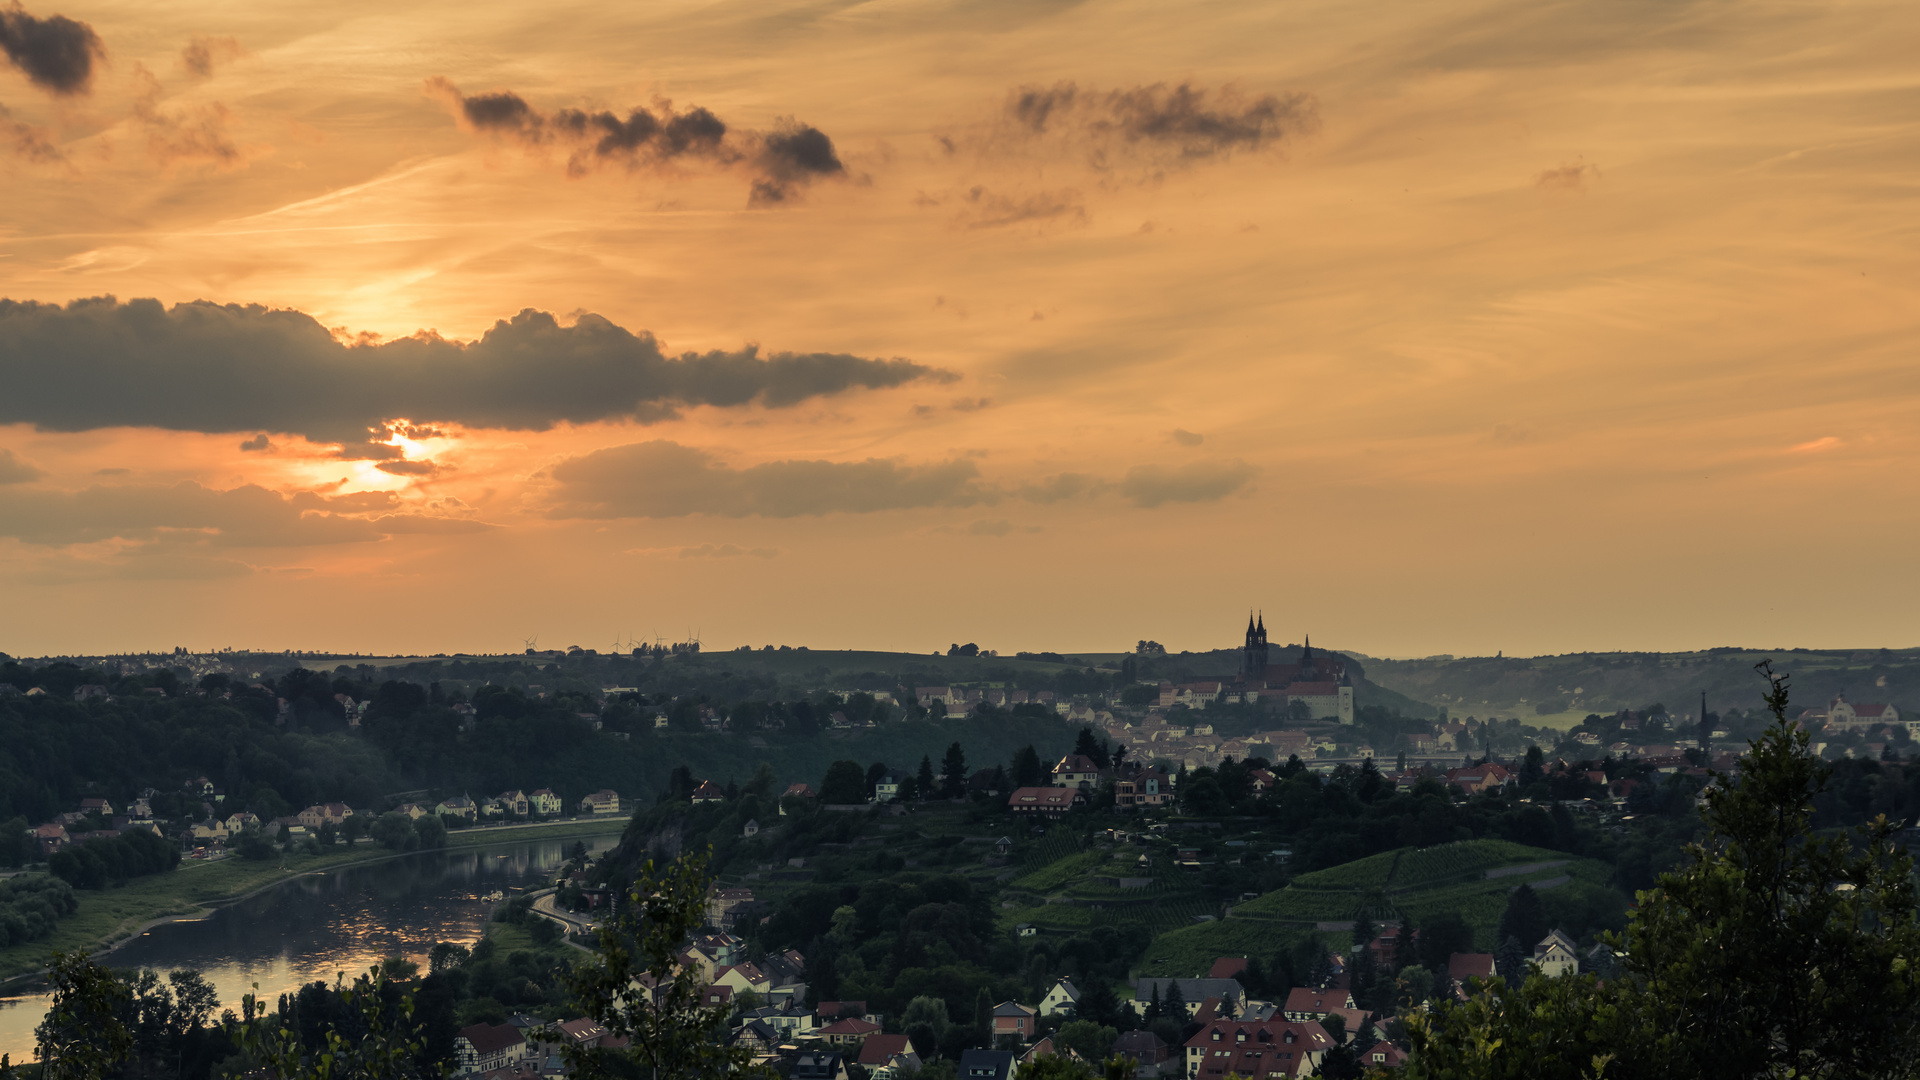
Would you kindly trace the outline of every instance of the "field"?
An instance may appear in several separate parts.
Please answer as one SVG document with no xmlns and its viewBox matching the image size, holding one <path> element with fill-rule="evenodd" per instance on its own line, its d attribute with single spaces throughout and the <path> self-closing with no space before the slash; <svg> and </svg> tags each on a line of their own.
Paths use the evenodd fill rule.
<svg viewBox="0 0 1920 1080">
<path fill-rule="evenodd" d="M 0 949 L 0 981 L 39 974 L 49 953 L 84 949 L 95 952 L 132 936 L 159 919 L 201 917 L 209 905 L 227 901 L 298 876 L 397 856 L 367 840 L 350 849 L 339 849 L 316 856 L 294 855 L 262 862 L 252 862 L 235 857 L 206 862 L 188 861 L 172 872 L 136 879 L 116 888 L 79 891 L 80 910 L 60 922 L 49 939 Z M 448 834 L 448 850 L 535 839 L 563 839 L 620 833 L 627 821 L 623 816 L 601 820 L 456 831 Z"/>
<path fill-rule="evenodd" d="M 1189 976 L 1201 973 L 1222 954 L 1270 957 L 1303 935 L 1315 933 L 1315 923 L 1351 921 L 1363 915 L 1376 922 L 1410 917 L 1417 923 L 1446 912 L 1458 912 L 1475 931 L 1477 947 L 1488 950 L 1511 889 L 1526 882 L 1552 901 L 1588 902 L 1603 889 L 1611 874 L 1606 864 L 1504 841 L 1478 839 L 1421 849 L 1399 849 L 1299 877 L 1286 887 L 1234 907 L 1228 919 L 1170 930 L 1154 940 L 1141 965 L 1141 974 Z"/>
</svg>

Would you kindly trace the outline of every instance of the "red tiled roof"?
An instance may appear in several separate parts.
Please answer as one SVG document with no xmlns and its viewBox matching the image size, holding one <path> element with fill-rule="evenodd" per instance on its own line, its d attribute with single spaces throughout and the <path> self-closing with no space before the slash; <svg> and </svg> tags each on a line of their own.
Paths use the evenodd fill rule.
<svg viewBox="0 0 1920 1080">
<path fill-rule="evenodd" d="M 880 1032 L 880 1026 L 859 1017 L 849 1017 L 820 1029 L 819 1034 L 827 1036 L 841 1036 L 864 1037 Z"/>
<path fill-rule="evenodd" d="M 1223 957 L 1216 959 L 1211 968 L 1207 977 L 1217 979 L 1230 979 L 1247 970 L 1248 962 L 1245 958 Z"/>
<path fill-rule="evenodd" d="M 865 1066 L 884 1066 L 893 1054 L 904 1054 L 912 1051 L 908 1036 L 904 1034 L 874 1034 L 867 1038 L 857 1059 L 858 1063 Z"/>
<path fill-rule="evenodd" d="M 1471 977 L 1492 978 L 1495 973 L 1494 958 L 1492 954 L 1479 954 L 1455 953 L 1450 956 L 1448 966 L 1448 974 L 1451 979 L 1458 981 Z"/>
<path fill-rule="evenodd" d="M 466 1039 L 483 1056 L 501 1051 L 524 1042 L 524 1038 L 518 1029 L 508 1024 L 495 1025 L 478 1024 L 459 1030 L 458 1037 Z"/>
</svg>

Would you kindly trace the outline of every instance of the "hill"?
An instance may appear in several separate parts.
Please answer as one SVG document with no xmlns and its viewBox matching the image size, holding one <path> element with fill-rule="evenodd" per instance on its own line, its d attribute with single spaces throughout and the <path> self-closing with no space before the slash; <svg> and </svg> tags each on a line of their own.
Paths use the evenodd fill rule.
<svg viewBox="0 0 1920 1080">
<path fill-rule="evenodd" d="M 1420 848 L 1401 848 L 1295 878 L 1288 886 L 1232 907 L 1227 919 L 1174 929 L 1158 937 L 1148 949 L 1140 969 L 1143 974 L 1187 975 L 1204 969 L 1219 955 L 1248 955 L 1268 958 L 1289 949 L 1299 938 L 1316 933 L 1338 934 L 1361 915 L 1376 922 L 1412 919 L 1416 924 L 1456 911 L 1474 931 L 1477 948 L 1489 951 L 1510 890 L 1525 882 L 1536 890 L 1558 923 L 1576 926 L 1610 922 L 1624 900 L 1606 885 L 1614 871 L 1606 863 L 1506 841 L 1481 839 Z"/>
<path fill-rule="evenodd" d="M 1920 706 L 1920 649 L 1820 650 L 1760 650 L 1729 647 L 1682 653 L 1584 653 L 1537 657 L 1447 658 L 1365 661 L 1371 677 L 1396 691 L 1446 708 L 1456 717 L 1504 713 L 1530 720 L 1535 717 L 1562 718 L 1573 724 L 1586 714 L 1663 704 L 1676 715 L 1697 713 L 1700 694 L 1706 692 L 1710 712 L 1759 709 L 1761 682 L 1754 677 L 1753 665 L 1766 658 L 1794 678 L 1794 699 L 1804 706 L 1821 706 L 1842 691 L 1853 701 L 1892 703 L 1905 711 Z"/>
</svg>

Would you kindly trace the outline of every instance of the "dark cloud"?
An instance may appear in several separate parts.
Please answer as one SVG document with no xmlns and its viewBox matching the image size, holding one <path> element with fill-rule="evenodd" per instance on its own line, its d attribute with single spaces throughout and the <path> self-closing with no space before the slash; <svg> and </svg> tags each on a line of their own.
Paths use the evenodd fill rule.
<svg viewBox="0 0 1920 1080">
<path fill-rule="evenodd" d="M 757 162 L 762 175 L 753 182 L 749 204 L 768 204 L 788 201 L 798 189 L 817 179 L 845 175 L 845 169 L 827 135 L 816 128 L 783 117 L 773 133 L 761 138 Z"/>
<path fill-rule="evenodd" d="M 175 485 L 130 485 L 96 486 L 75 492 L 12 488 L 0 492 L 0 535 L 39 545 L 55 546 L 117 539 L 145 543 L 190 541 L 219 547 L 276 547 L 371 542 L 395 533 L 450 528 L 466 531 L 488 527 L 472 521 L 418 517 L 401 512 L 399 500 L 386 492 L 331 498 L 308 492 L 289 496 L 251 485 L 222 491 L 185 481 Z M 376 517 L 356 516 L 381 508 L 390 512 Z"/>
<path fill-rule="evenodd" d="M 26 482 L 36 479 L 43 475 L 42 470 L 19 458 L 10 449 L 0 448 L 0 484 L 10 484 Z"/>
<path fill-rule="evenodd" d="M 1155 465 L 1138 466 L 1130 469 L 1118 486 L 1120 493 L 1139 507 L 1150 508 L 1169 503 L 1205 502 L 1218 500 L 1243 489 L 1251 482 L 1257 471 L 1255 466 L 1240 460 L 1200 462 L 1178 467 Z"/>
<path fill-rule="evenodd" d="M 1002 122 L 1020 137 L 1084 144 L 1095 165 L 1112 168 L 1119 156 L 1147 155 L 1150 159 L 1202 159 L 1270 148 L 1290 138 L 1318 127 L 1317 102 L 1309 95 L 1298 93 L 1247 96 L 1231 86 L 1211 91 L 1186 83 L 1145 85 L 1123 90 L 1097 91 L 1063 81 L 1050 87 L 1023 86 L 1010 93 L 1003 109 Z M 959 146 L 949 137 L 942 141 L 951 151 Z"/>
<path fill-rule="evenodd" d="M 211 77 L 218 65 L 226 63 L 245 55 L 245 51 L 234 37 L 215 37 L 195 35 L 181 51 L 180 64 L 188 73 L 199 78 Z"/>
<path fill-rule="evenodd" d="M 56 95 L 73 95 L 89 92 L 95 63 L 105 55 L 104 43 L 88 24 L 60 15 L 38 18 L 26 12 L 17 1 L 0 10 L 0 52 L 33 83 Z"/>
<path fill-rule="evenodd" d="M 1203 435 L 1182 429 L 1174 429 L 1171 433 L 1171 438 L 1180 445 L 1191 447 L 1201 445 L 1204 441 Z"/>
<path fill-rule="evenodd" d="M 778 461 L 737 469 L 720 462 L 707 452 L 661 439 L 606 449 L 568 460 L 554 468 L 557 504 L 553 517 L 602 519 L 629 517 L 663 518 L 702 514 L 730 517 L 759 516 L 779 518 L 929 507 L 962 507 L 994 500 L 994 494 L 979 484 L 977 466 L 963 459 L 918 467 L 880 459 L 846 463 L 811 460 Z"/>
<path fill-rule="evenodd" d="M 28 423 L 59 432 L 130 426 L 206 432 L 285 432 L 344 446 L 345 457 L 395 459 L 403 453 L 384 442 L 392 420 L 539 431 L 559 424 L 657 417 L 675 406 L 782 407 L 859 388 L 887 388 L 919 380 L 952 381 L 955 375 L 903 359 L 870 359 L 836 353 L 761 353 L 758 347 L 667 356 L 650 333 L 631 332 L 591 313 L 564 327 L 548 313 L 529 310 L 497 323 L 476 342 L 456 342 L 427 333 L 380 343 L 344 345 L 309 315 L 296 311 L 196 302 L 166 308 L 154 300 L 117 301 L 106 296 L 62 305 L 0 301 L 0 423 Z"/>
<path fill-rule="evenodd" d="M 749 204 L 766 205 L 790 201 L 813 180 L 845 175 L 845 168 L 826 133 L 786 117 L 769 133 L 731 130 L 721 118 L 701 106 L 677 112 L 670 101 L 656 101 L 653 108 L 633 108 L 625 114 L 567 108 L 544 114 L 511 90 L 467 95 L 449 80 L 437 76 L 427 82 L 428 93 L 448 103 L 458 121 L 469 130 L 514 142 L 529 150 L 554 148 L 567 152 L 567 173 L 578 178 L 610 165 L 639 170 L 693 160 L 719 166 L 744 165 L 752 170 Z"/>
<path fill-rule="evenodd" d="M 243 452 L 270 452 L 276 449 L 270 440 L 268 435 L 263 432 L 243 441 L 239 444 L 238 449 Z"/>
</svg>

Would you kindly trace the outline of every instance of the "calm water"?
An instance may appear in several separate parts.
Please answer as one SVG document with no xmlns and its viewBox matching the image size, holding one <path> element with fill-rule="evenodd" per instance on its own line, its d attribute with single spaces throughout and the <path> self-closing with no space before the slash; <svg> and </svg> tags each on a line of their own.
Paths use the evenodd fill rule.
<svg viewBox="0 0 1920 1080">
<path fill-rule="evenodd" d="M 473 944 L 492 905 L 483 897 L 495 891 L 549 880 L 576 839 L 508 843 L 486 849 L 428 853 L 296 879 L 247 900 L 218 909 L 206 920 L 158 926 L 105 959 L 114 968 L 199 969 L 220 992 L 224 1006 L 239 1011 L 239 1000 L 256 982 L 265 1001 L 319 979 L 331 983 L 343 970 L 350 979 L 387 955 L 402 953 L 425 967 L 427 951 L 439 941 Z M 32 1061 L 35 1029 L 48 1006 L 45 994 L 0 997 L 0 1050 L 17 1062 Z M 584 839 L 589 852 L 599 854 L 616 844 L 617 836 Z"/>
</svg>

